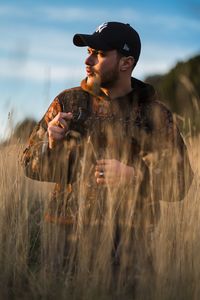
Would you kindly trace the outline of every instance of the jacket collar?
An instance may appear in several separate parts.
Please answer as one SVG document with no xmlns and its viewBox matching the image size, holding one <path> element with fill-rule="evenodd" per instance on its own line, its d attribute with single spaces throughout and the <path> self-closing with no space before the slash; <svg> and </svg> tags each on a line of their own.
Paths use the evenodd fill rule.
<svg viewBox="0 0 200 300">
<path fill-rule="evenodd" d="M 153 86 L 151 86 L 151 85 L 141 81 L 135 78 L 132 78 L 132 85 L 133 91 L 132 89 L 133 100 L 138 102 L 138 104 L 141 103 L 148 103 L 156 100 L 157 99 L 157 95 Z"/>
<path fill-rule="evenodd" d="M 151 85 L 141 81 L 137 79 L 132 77 L 131 79 L 132 91 L 132 101 L 139 103 L 146 103 L 151 102 L 156 100 L 156 93 L 154 89 Z M 87 84 L 87 77 L 81 81 L 81 88 L 85 91 L 92 95 L 100 100 L 105 100 L 110 101 L 110 99 L 101 89 L 99 94 L 95 94 L 95 93 L 92 88 L 90 88 Z"/>
</svg>

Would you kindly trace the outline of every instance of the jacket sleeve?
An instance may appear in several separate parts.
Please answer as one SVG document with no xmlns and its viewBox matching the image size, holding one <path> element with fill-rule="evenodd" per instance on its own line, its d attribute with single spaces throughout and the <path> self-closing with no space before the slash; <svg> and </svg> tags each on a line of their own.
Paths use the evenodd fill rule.
<svg viewBox="0 0 200 300">
<path fill-rule="evenodd" d="M 193 178 L 193 172 L 190 165 L 187 149 L 183 139 L 177 126 L 174 118 L 172 114 L 165 106 L 158 102 L 156 102 L 153 108 L 148 111 L 151 113 L 152 124 L 151 143 L 151 150 L 144 158 L 145 161 L 149 168 L 151 180 L 151 184 L 153 197 L 159 200 L 170 201 L 178 201 L 183 199 L 187 194 Z"/>
<path fill-rule="evenodd" d="M 48 138 L 48 134 L 47 132 L 48 124 L 58 113 L 62 111 L 62 108 L 58 98 L 55 98 L 49 108 L 40 122 L 36 126 L 31 134 L 26 147 L 23 152 L 21 160 L 26 176 L 36 180 L 42 181 L 59 182 L 61 181 L 61 177 L 64 181 L 68 175 L 68 164 L 70 156 L 70 152 L 65 146 L 63 142 L 57 143 L 53 149 L 49 149 Z"/>
</svg>

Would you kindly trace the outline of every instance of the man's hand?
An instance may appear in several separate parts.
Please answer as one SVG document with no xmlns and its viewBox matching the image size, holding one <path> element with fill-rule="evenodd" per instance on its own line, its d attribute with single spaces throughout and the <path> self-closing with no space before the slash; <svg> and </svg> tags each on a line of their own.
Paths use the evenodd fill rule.
<svg viewBox="0 0 200 300">
<path fill-rule="evenodd" d="M 59 112 L 53 120 L 48 123 L 48 128 L 49 144 L 49 148 L 52 149 L 57 141 L 61 141 L 65 136 L 65 135 L 68 130 L 69 125 L 69 121 L 73 118 L 73 116 L 71 112 L 66 113 L 64 112 Z"/>
<path fill-rule="evenodd" d="M 126 165 L 115 159 L 104 159 L 96 161 L 98 162 L 95 168 L 95 172 L 96 182 L 99 184 L 106 184 L 104 183 L 115 185 L 124 184 L 128 184 L 131 180 L 135 174 L 134 168 Z"/>
</svg>

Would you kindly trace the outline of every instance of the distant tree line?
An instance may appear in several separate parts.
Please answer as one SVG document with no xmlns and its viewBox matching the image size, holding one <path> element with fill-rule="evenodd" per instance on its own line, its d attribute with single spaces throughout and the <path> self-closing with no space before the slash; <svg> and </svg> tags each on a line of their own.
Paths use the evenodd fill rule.
<svg viewBox="0 0 200 300">
<path fill-rule="evenodd" d="M 158 93 L 158 99 L 166 103 L 169 108 L 176 114 L 180 129 L 183 133 L 200 134 L 200 55 L 198 55 L 185 62 L 178 62 L 177 65 L 166 74 L 164 75 L 155 75 L 147 77 L 145 81 L 152 84 L 156 89 Z"/>
<path fill-rule="evenodd" d="M 0 143 L 0 147 L 15 143 L 26 143 L 29 136 L 33 129 L 36 125 L 37 123 L 34 119 L 30 118 L 25 118 L 24 120 L 18 123 L 17 124 L 11 132 L 10 136 L 5 140 Z"/>
</svg>

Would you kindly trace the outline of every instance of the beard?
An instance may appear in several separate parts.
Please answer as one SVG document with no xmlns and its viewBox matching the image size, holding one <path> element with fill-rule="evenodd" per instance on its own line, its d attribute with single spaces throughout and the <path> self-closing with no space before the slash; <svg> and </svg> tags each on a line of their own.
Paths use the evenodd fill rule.
<svg viewBox="0 0 200 300">
<path fill-rule="evenodd" d="M 101 86 L 101 80 L 99 75 L 95 73 L 96 74 L 91 75 L 93 76 L 88 76 L 87 79 L 87 85 L 90 89 L 94 95 L 98 95 L 100 94 Z"/>
<path fill-rule="evenodd" d="M 119 78 L 119 74 L 118 65 L 117 65 L 110 70 L 109 70 L 101 74 L 99 74 L 99 72 L 94 70 L 94 73 L 90 76 L 87 77 L 87 83 L 88 87 L 92 90 L 93 94 L 98 95 L 100 92 L 101 88 L 105 88 L 107 89 L 111 88 L 115 85 Z"/>
<path fill-rule="evenodd" d="M 110 88 L 114 87 L 119 78 L 119 72 L 117 66 L 111 70 L 107 72 L 102 76 L 101 83 L 101 87 L 104 88 Z"/>
</svg>

